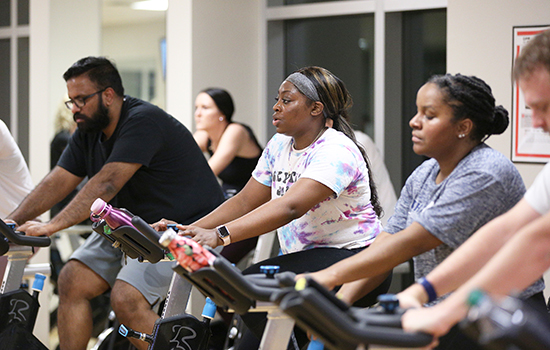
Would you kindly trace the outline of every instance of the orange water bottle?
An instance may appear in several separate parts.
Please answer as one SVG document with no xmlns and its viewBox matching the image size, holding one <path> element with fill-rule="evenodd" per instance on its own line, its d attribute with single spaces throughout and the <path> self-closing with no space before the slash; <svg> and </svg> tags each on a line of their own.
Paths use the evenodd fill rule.
<svg viewBox="0 0 550 350">
<path fill-rule="evenodd" d="M 215 259 L 214 255 L 199 244 L 190 238 L 178 235 L 174 230 L 168 229 L 163 234 L 159 240 L 159 242 L 170 250 L 180 265 L 190 272 L 193 272 L 203 267 L 210 266 Z"/>
</svg>

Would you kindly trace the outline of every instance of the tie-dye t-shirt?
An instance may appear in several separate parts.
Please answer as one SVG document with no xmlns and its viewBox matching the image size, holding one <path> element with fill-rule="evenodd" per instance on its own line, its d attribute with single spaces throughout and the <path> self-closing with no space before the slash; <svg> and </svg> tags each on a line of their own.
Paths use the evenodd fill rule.
<svg viewBox="0 0 550 350">
<path fill-rule="evenodd" d="M 298 151 L 294 150 L 292 138 L 281 134 L 275 134 L 264 150 L 256 168 L 252 175 L 260 183 L 271 187 L 272 199 L 280 197 L 301 177 L 312 179 L 321 183 L 331 189 L 335 193 L 312 208 L 307 213 L 278 229 L 279 243 L 284 254 L 319 247 L 331 247 L 351 249 L 368 246 L 381 231 L 382 227 L 370 202 L 370 191 L 368 174 L 365 161 L 356 145 L 344 134 L 329 127 L 318 140 L 308 147 Z"/>
</svg>

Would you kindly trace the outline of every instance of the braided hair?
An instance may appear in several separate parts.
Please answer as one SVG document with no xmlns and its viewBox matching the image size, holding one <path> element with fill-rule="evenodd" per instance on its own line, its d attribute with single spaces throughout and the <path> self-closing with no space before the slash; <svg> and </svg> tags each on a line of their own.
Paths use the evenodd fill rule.
<svg viewBox="0 0 550 350">
<path fill-rule="evenodd" d="M 444 101 L 453 109 L 453 121 L 459 121 L 465 119 L 470 119 L 474 125 L 473 129 L 469 136 L 472 139 L 479 142 L 483 142 L 491 135 L 504 133 L 509 124 L 508 111 L 501 105 L 495 107 L 495 99 L 489 86 L 483 80 L 473 76 L 467 76 L 459 74 L 453 75 L 448 74 L 444 75 L 437 75 L 430 78 L 427 83 L 432 83 L 439 87 L 444 97 Z"/>
<path fill-rule="evenodd" d="M 369 185 L 371 193 L 371 197 L 370 202 L 379 218 L 383 212 L 379 200 L 377 190 L 374 182 L 368 157 L 364 148 L 357 141 L 353 130 L 347 121 L 349 110 L 353 104 L 351 96 L 342 81 L 332 73 L 324 68 L 313 66 L 301 68 L 295 72 L 303 74 L 306 77 L 313 83 L 318 94 L 321 102 L 324 106 L 323 111 L 324 117 L 332 120 L 334 129 L 340 131 L 350 138 L 356 145 L 359 149 L 366 163 L 369 179 Z"/>
</svg>

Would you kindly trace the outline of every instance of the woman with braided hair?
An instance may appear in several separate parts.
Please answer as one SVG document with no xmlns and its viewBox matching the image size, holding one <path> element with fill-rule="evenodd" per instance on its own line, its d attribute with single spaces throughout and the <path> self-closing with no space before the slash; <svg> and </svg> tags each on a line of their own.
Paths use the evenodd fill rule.
<svg viewBox="0 0 550 350">
<path fill-rule="evenodd" d="M 546 312 L 546 306 L 540 294 L 540 282 L 536 284 L 537 288 L 527 287 L 541 276 L 550 266 L 550 179 L 550 163 L 547 163 L 537 176 L 522 200 L 509 211 L 486 224 L 458 249 L 426 277 L 425 284 L 431 286 L 433 295 L 453 294 L 434 307 L 420 308 L 428 299 L 424 285 L 414 284 L 399 294 L 400 305 L 411 309 L 405 313 L 402 320 L 403 328 L 409 331 L 421 331 L 434 335 L 434 347 L 437 342 L 437 338 L 456 328 L 455 324 L 466 317 L 469 307 L 468 299 L 473 291 L 482 291 L 498 299 L 503 296 L 514 294 L 527 288 L 519 297 L 529 298 L 529 304 Z M 550 30 L 546 30 L 529 41 L 524 47 L 515 61 L 512 76 L 517 85 L 521 89 L 525 103 L 530 109 L 530 118 L 533 128 L 540 128 L 546 133 L 550 133 L 550 61 Z M 521 327 L 510 339 L 516 336 L 526 337 Z M 544 327 L 534 328 L 542 334 L 549 332 Z M 514 325 L 530 324 L 522 320 Z M 520 313 L 515 312 L 514 317 Z"/>
<path fill-rule="evenodd" d="M 395 212 L 382 232 L 369 248 L 324 270 L 310 275 L 329 289 L 344 284 L 338 293 L 348 302 L 353 302 L 370 290 L 370 280 L 389 271 L 401 263 L 414 258 L 415 277 L 421 284 L 423 278 L 464 242 L 479 228 L 492 219 L 506 212 L 522 198 L 525 188 L 521 177 L 514 165 L 503 155 L 486 145 L 484 141 L 492 134 L 501 134 L 508 126 L 508 112 L 501 106 L 496 106 L 490 87 L 481 79 L 472 76 L 448 75 L 431 77 L 417 92 L 417 113 L 410 121 L 414 153 L 432 158 L 419 165 L 407 180 L 396 205 Z M 441 338 L 441 349 L 475 349 L 476 345 L 463 337 L 452 334 L 450 343 Z M 540 281 L 525 291 L 529 296 L 542 291 L 544 284 Z M 425 302 L 435 303 L 440 300 L 434 295 Z"/>
</svg>

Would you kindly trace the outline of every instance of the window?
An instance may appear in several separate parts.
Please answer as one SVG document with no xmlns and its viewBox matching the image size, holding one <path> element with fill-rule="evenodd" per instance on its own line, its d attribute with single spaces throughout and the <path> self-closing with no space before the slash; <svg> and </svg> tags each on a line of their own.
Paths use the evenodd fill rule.
<svg viewBox="0 0 550 350">
<path fill-rule="evenodd" d="M 266 10 L 267 32 L 267 101 L 271 101 L 283 78 L 296 69 L 308 65 L 320 65 L 330 70 L 345 82 L 353 97 L 354 105 L 351 111 L 352 126 L 365 132 L 373 138 L 384 155 L 397 194 L 410 173 L 423 159 L 413 153 L 408 121 L 414 115 L 417 90 L 428 77 L 435 73 L 446 73 L 446 0 L 433 1 L 428 4 L 424 1 L 406 0 L 321 1 L 305 0 L 268 0 Z M 274 127 L 268 122 L 268 136 L 275 133 Z M 267 113 L 272 114 L 270 102 Z"/>
<path fill-rule="evenodd" d="M 6 124 L 14 136 L 25 158 L 28 163 L 29 149 L 28 136 L 29 94 L 29 0 L 0 0 L 0 117 Z"/>
<path fill-rule="evenodd" d="M 372 135 L 374 128 L 374 91 L 374 14 L 364 14 L 362 15 L 327 17 L 285 21 L 285 76 L 302 67 L 314 65 L 323 67 L 329 70 L 341 79 L 346 85 L 352 96 L 354 104 L 351 113 L 351 123 L 354 129 L 359 129 Z"/>
</svg>

